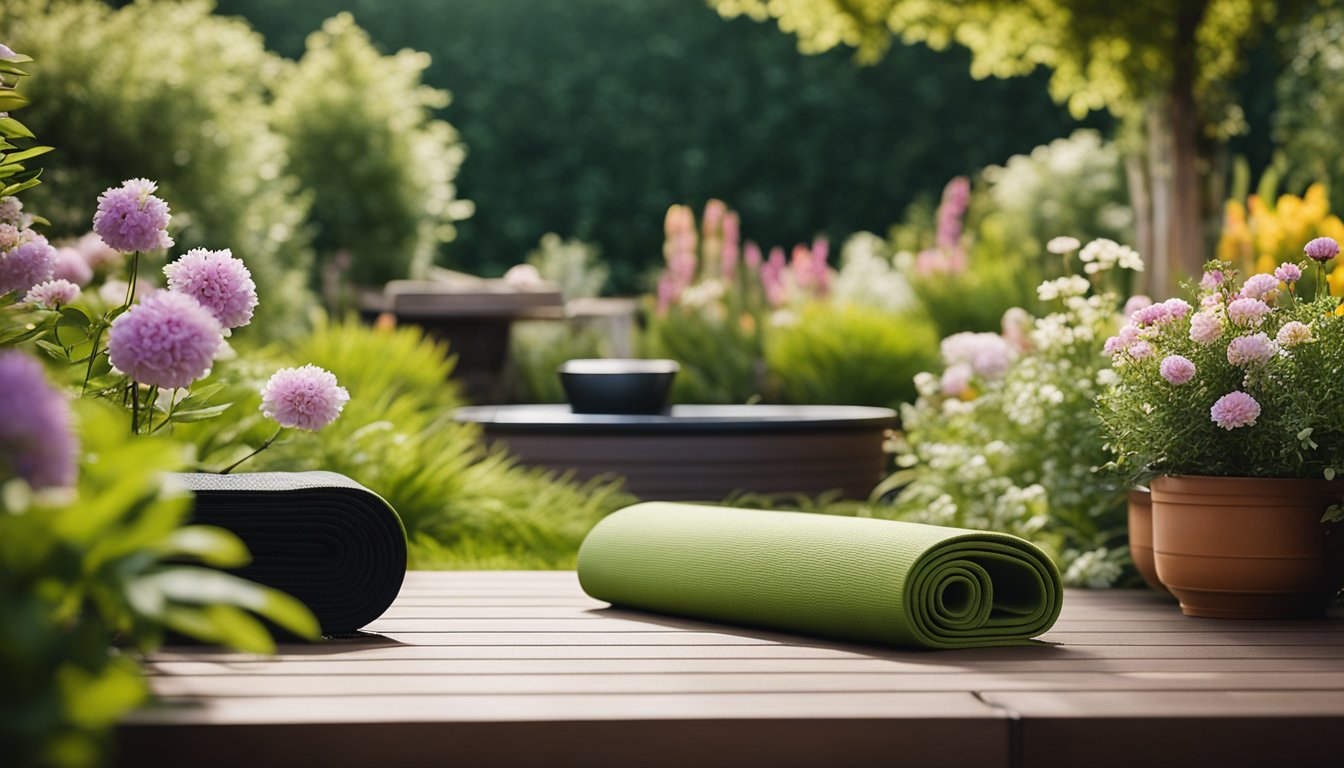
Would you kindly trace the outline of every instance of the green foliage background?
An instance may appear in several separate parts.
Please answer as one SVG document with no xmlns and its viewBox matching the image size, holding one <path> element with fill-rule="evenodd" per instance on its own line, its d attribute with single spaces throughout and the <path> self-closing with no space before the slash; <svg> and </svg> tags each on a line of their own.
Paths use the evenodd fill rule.
<svg viewBox="0 0 1344 768">
<path fill-rule="evenodd" d="M 454 267 L 495 275 L 523 259 L 546 231 L 600 243 L 613 268 L 613 288 L 626 292 L 643 287 L 640 277 L 660 259 L 662 213 L 675 201 L 699 206 L 711 196 L 730 201 L 763 244 L 801 242 L 824 230 L 838 241 L 854 230 L 882 231 L 918 194 L 939 190 L 946 180 L 1067 133 L 1072 124 L 1064 111 L 1050 103 L 1043 78 L 976 82 L 967 73 L 969 57 L 958 51 L 941 54 L 919 47 L 897 48 L 877 67 L 857 68 L 847 53 L 799 57 L 792 39 L 745 19 L 725 21 L 703 4 L 689 0 L 400 0 L 394 4 L 377 0 L 221 0 L 218 13 L 246 15 L 279 54 L 299 56 L 305 35 L 338 10 L 349 9 L 385 53 L 407 46 L 432 55 L 425 82 L 454 93 L 445 115 L 460 132 L 469 153 L 458 180 L 460 196 L 477 204 L 475 216 L 461 223 L 447 260 Z"/>
</svg>

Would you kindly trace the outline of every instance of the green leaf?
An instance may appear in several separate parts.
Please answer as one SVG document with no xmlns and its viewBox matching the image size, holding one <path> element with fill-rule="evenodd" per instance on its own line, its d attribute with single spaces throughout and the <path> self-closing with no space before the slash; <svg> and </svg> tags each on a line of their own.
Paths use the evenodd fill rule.
<svg viewBox="0 0 1344 768">
<path fill-rule="evenodd" d="M 17 163 L 21 163 L 32 158 L 51 152 L 54 148 L 50 146 L 36 146 L 21 151 L 0 156 L 0 161 L 6 164 Z"/>
<path fill-rule="evenodd" d="M 25 181 L 9 185 L 0 190 L 0 196 L 11 196 L 28 189 L 36 186 L 41 183 L 38 178 L 34 177 Z"/>
<path fill-rule="evenodd" d="M 184 566 L 165 569 L 145 577 L 156 585 L 168 599 L 174 602 L 224 604 L 245 608 L 270 620 L 300 637 L 315 639 L 320 635 L 320 628 L 310 611 L 293 597 L 279 591 L 253 583 L 232 575 L 203 568 Z"/>
<path fill-rule="evenodd" d="M 61 320 L 58 322 L 65 327 L 74 328 L 88 328 L 91 324 L 91 319 L 81 308 L 70 306 L 60 309 Z"/>
<path fill-rule="evenodd" d="M 12 90 L 0 90 L 0 111 L 10 111 L 22 108 L 31 102 L 27 97 Z"/>
<path fill-rule="evenodd" d="M 51 227 L 51 221 L 42 216 L 34 214 L 30 214 L 30 217 L 33 223 L 46 227 Z"/>
<path fill-rule="evenodd" d="M 11 53 L 11 55 L 5 59 L 5 61 L 14 64 L 18 64 L 29 63 L 35 60 L 31 57 L 23 54 L 15 53 Z"/>
<path fill-rule="evenodd" d="M 72 664 L 63 665 L 57 672 L 56 681 L 71 720 L 84 726 L 98 728 L 111 726 L 127 711 L 140 704 L 146 696 L 146 686 L 136 665 L 125 659 L 118 659 L 91 673 Z"/>
<path fill-rule="evenodd" d="M 0 60 L 0 73 L 14 75 L 20 77 L 25 77 L 30 75 L 30 73 L 18 67 L 15 62 L 6 60 Z"/>
<path fill-rule="evenodd" d="M 0 135 L 9 138 L 26 138 L 30 139 L 35 138 L 34 134 L 23 124 L 19 121 L 11 117 L 0 118 Z"/>
<path fill-rule="evenodd" d="M 69 362 L 69 356 L 66 349 L 57 344 L 43 340 L 37 340 L 36 345 L 48 353 L 54 359 L 64 362 Z"/>
<path fill-rule="evenodd" d="M 165 611 L 165 624 L 170 629 L 202 641 L 226 645 L 242 651 L 267 654 L 274 653 L 274 642 L 263 625 L 238 608 L 226 605 L 189 606 L 185 605 L 172 605 Z"/>
<path fill-rule="evenodd" d="M 200 421 L 212 418 L 221 414 L 228 409 L 234 404 L 230 402 L 197 409 L 178 411 L 172 414 L 171 420 L 176 423 L 188 423 Z"/>
<path fill-rule="evenodd" d="M 236 535 L 225 529 L 211 526 L 191 525 L 176 530 L 167 537 L 160 547 L 161 552 L 168 557 L 187 556 L 195 558 L 208 565 L 221 568 L 231 568 L 240 567 L 250 562 L 251 557 L 245 545 Z"/>
</svg>

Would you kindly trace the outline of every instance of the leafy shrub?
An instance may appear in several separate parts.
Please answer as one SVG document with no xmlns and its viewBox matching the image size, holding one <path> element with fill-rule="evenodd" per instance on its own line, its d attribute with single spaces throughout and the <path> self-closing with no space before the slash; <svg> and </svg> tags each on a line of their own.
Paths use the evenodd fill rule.
<svg viewBox="0 0 1344 768">
<path fill-rule="evenodd" d="M 536 248 L 528 254 L 526 263 L 531 264 L 542 278 L 558 284 L 566 300 L 596 297 L 602 293 L 610 274 L 610 267 L 600 260 L 600 250 L 596 245 L 575 239 L 563 239 L 554 232 L 543 235 Z"/>
<path fill-rule="evenodd" d="M 804 404 L 844 404 L 895 407 L 914 398 L 913 376 L 937 361 L 937 336 L 927 317 L 920 312 L 884 313 L 851 304 L 813 304 L 804 309 L 795 322 L 773 328 L 765 343 L 765 360 L 784 402 Z"/>
<path fill-rule="evenodd" d="M 158 178 L 163 196 L 172 200 L 179 247 L 229 248 L 247 263 L 264 295 L 287 298 L 262 303 L 259 325 L 280 336 L 302 320 L 311 252 L 303 224 L 308 201 L 284 167 L 285 143 L 269 126 L 268 89 L 281 69 L 281 59 L 265 51 L 261 37 L 239 21 L 211 16 L 208 2 L 138 3 L 116 10 L 96 1 L 50 3 L 19 0 L 5 3 L 0 19 L 11 44 L 44 62 L 30 89 L 35 104 L 24 114 L 29 127 L 61 150 L 45 157 L 47 183 L 30 191 L 27 205 L 50 218 L 54 237 L 81 235 L 89 230 L 98 193 L 131 177 Z"/>
<path fill-rule="evenodd" d="M 468 215 L 471 209 L 455 199 L 453 180 L 465 154 L 451 125 L 430 115 L 448 104 L 448 93 L 421 84 L 422 73 L 429 65 L 428 55 L 408 50 L 381 57 L 350 14 L 344 12 L 324 22 L 321 30 L 308 36 L 305 53 L 296 66 L 288 67 L 276 86 L 275 121 L 278 132 L 288 141 L 288 171 L 296 175 L 314 198 L 309 220 L 315 231 L 315 246 L 328 259 L 343 251 L 349 258 L 349 277 L 358 285 L 372 285 L 423 273 L 433 261 L 439 245 L 455 237 L 454 221 Z"/>
</svg>

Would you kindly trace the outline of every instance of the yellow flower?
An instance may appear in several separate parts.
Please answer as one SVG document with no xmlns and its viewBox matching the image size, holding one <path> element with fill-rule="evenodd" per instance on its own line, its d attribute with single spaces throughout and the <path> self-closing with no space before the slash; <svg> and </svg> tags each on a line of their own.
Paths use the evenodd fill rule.
<svg viewBox="0 0 1344 768">
<path fill-rule="evenodd" d="M 1331 272 L 1327 274 L 1327 281 L 1331 295 L 1344 296 L 1344 267 L 1337 266 Z"/>
</svg>

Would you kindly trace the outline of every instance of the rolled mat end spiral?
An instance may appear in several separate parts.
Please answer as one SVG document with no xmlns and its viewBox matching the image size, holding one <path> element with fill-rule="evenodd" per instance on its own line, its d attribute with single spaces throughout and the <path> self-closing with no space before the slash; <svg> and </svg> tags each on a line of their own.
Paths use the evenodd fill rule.
<svg viewBox="0 0 1344 768">
<path fill-rule="evenodd" d="M 326 635 L 351 634 L 380 616 L 391 604 L 400 590 L 408 563 L 406 534 L 398 515 L 384 499 L 346 476 L 330 472 L 268 472 L 223 475 L 199 473 L 175 475 L 195 496 L 193 519 L 197 523 L 221 527 L 237 535 L 252 553 L 252 563 L 231 572 L 249 580 L 284 591 L 309 606 Z"/>
</svg>

